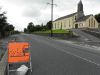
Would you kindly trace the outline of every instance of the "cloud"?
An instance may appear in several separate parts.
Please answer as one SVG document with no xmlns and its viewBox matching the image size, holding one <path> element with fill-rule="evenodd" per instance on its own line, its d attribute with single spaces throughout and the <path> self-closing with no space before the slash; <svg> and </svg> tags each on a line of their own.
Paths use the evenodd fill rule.
<svg viewBox="0 0 100 75">
<path fill-rule="evenodd" d="M 46 4 L 49 3 L 47 2 L 51 3 L 51 0 L 0 0 L 0 6 L 1 4 L 6 12 L 7 10 L 7 14 L 8 20 L 9 22 L 14 24 L 16 28 L 16 29 L 20 29 L 21 30 L 28 25 L 27 24 L 27 23 L 32 22 L 35 24 L 40 24 L 42 23 L 47 24 L 45 23 L 51 19 L 51 6 Z M 80 1 L 78 0 L 54 0 L 54 4 L 57 4 L 57 6 L 54 6 L 54 20 L 59 17 L 67 15 L 73 13 L 77 11 L 77 3 Z M 100 0 L 82 0 L 82 1 L 84 5 L 84 11 L 86 15 L 90 14 L 94 14 L 94 15 L 98 13 L 100 13 L 99 6 L 100 8 Z"/>
<path fill-rule="evenodd" d="M 22 14 L 23 16 L 33 18 L 35 17 L 39 17 L 41 15 L 41 11 L 39 9 L 35 9 L 35 7 L 29 6 L 25 8 Z"/>
</svg>

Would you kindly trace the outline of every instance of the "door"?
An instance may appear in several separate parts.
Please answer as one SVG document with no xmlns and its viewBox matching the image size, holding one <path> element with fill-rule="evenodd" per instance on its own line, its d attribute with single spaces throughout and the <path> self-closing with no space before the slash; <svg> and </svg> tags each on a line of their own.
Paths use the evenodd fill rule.
<svg viewBox="0 0 100 75">
<path fill-rule="evenodd" d="M 75 28 L 77 29 L 78 28 L 78 24 L 75 24 Z"/>
</svg>

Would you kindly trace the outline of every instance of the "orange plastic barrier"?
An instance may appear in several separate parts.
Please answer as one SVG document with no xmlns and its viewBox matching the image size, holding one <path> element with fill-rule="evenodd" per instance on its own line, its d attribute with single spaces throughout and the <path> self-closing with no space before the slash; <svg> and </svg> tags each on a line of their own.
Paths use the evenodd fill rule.
<svg viewBox="0 0 100 75">
<path fill-rule="evenodd" d="M 8 63 L 12 63 L 25 62 L 29 62 L 30 60 L 30 53 L 28 47 L 29 49 L 29 43 L 25 42 L 12 42 L 8 43 Z"/>
</svg>

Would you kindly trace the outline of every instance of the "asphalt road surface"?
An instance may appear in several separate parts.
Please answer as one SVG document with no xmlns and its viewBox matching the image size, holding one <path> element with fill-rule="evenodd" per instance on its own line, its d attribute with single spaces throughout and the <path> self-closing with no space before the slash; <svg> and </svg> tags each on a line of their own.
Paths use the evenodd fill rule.
<svg viewBox="0 0 100 75">
<path fill-rule="evenodd" d="M 30 43 L 30 47 L 32 60 L 32 70 L 33 70 L 32 74 L 29 75 L 100 75 L 100 51 L 99 51 L 95 49 L 90 48 L 86 48 L 81 46 L 76 45 L 63 42 L 61 40 L 53 39 L 46 37 L 40 36 L 29 34 L 22 34 L 17 36 L 21 39 L 20 40 L 29 42 Z"/>
</svg>

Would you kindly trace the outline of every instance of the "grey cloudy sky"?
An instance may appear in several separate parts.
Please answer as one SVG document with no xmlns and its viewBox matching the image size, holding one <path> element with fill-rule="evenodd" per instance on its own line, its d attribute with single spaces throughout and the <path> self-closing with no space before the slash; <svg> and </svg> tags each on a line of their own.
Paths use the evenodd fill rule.
<svg viewBox="0 0 100 75">
<path fill-rule="evenodd" d="M 51 0 L 0 0 L 0 6 L 1 6 L 3 11 L 7 11 L 6 17 L 7 15 L 8 19 L 8 22 L 12 24 L 17 28 L 15 29 L 22 30 L 24 30 L 22 29 L 28 26 L 26 25 L 30 22 L 32 22 L 36 25 L 37 24 L 45 23 L 44 24 L 48 21 L 50 20 L 50 5 L 47 5 L 48 2 L 51 2 Z M 67 15 L 71 13 L 73 13 L 77 11 L 77 3 L 80 1 L 78 0 L 54 0 L 54 4 L 55 3 L 58 5 L 54 7 L 54 19 L 55 19 L 62 16 Z M 90 14 L 94 14 L 94 15 L 98 13 L 100 13 L 100 8 L 99 10 L 100 4 L 100 0 L 82 0 L 82 1 L 84 5 L 84 11 L 86 15 Z"/>
</svg>

